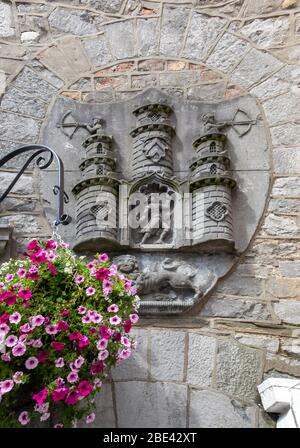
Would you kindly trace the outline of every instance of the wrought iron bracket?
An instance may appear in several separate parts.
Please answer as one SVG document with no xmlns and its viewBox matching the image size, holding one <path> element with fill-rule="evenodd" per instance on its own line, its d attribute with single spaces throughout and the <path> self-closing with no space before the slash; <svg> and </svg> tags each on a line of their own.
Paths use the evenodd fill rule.
<svg viewBox="0 0 300 448">
<path fill-rule="evenodd" d="M 8 187 L 6 189 L 0 198 L 0 203 L 5 199 L 31 162 L 35 159 L 37 167 L 43 170 L 49 167 L 55 158 L 58 169 L 58 179 L 57 184 L 53 188 L 54 195 L 57 195 L 57 216 L 55 221 L 55 225 L 67 225 L 71 222 L 72 218 L 68 215 L 64 213 L 64 204 L 69 202 L 69 199 L 64 190 L 64 166 L 62 161 L 55 151 L 46 145 L 36 144 L 22 146 L 0 159 L 0 169 L 10 160 L 17 157 L 21 154 L 34 151 L 29 157 Z M 40 155 L 44 153 L 50 154 L 48 160 Z"/>
</svg>

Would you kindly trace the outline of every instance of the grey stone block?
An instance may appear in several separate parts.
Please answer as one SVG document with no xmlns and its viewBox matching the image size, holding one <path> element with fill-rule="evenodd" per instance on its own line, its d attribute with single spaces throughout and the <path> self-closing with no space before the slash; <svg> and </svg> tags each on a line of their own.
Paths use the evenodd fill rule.
<svg viewBox="0 0 300 448">
<path fill-rule="evenodd" d="M 112 388 L 110 383 L 104 383 L 99 392 L 96 394 L 95 399 L 96 408 L 91 412 L 95 412 L 96 418 L 92 424 L 87 424 L 84 417 L 81 421 L 78 422 L 78 428 L 115 428 L 116 426 L 115 416 L 112 395 Z"/>
<path fill-rule="evenodd" d="M 289 174 L 291 175 L 299 173 L 300 159 L 300 152 L 298 148 L 273 148 L 273 160 L 275 172 L 277 174 Z"/>
<path fill-rule="evenodd" d="M 272 137 L 273 144 L 276 146 L 281 145 L 296 145 L 300 144 L 300 123 L 287 123 L 285 124 L 276 126 L 271 128 L 270 130 Z"/>
<path fill-rule="evenodd" d="M 292 91 L 291 93 L 284 94 L 268 100 L 263 103 L 263 105 L 266 115 L 268 121 L 270 125 L 274 125 L 278 124 L 283 121 L 293 120 L 299 116 L 299 96 L 295 95 Z"/>
<path fill-rule="evenodd" d="M 183 56 L 189 58 L 193 59 L 202 60 L 209 50 L 211 46 L 216 39 L 219 33 L 226 24 L 226 20 L 218 17 L 212 17 L 201 14 L 194 12 L 192 16 L 187 35 L 187 38 L 184 50 L 183 51 Z"/>
<path fill-rule="evenodd" d="M 149 331 L 140 329 L 133 329 L 130 334 L 137 340 L 139 345 L 137 349 L 132 351 L 132 355 L 127 359 L 122 361 L 120 365 L 115 369 L 112 370 L 112 376 L 115 381 L 134 380 L 144 380 L 148 379 L 148 373 L 149 369 L 148 362 L 148 337 Z"/>
<path fill-rule="evenodd" d="M 256 19 L 250 22 L 247 22 L 240 30 L 241 33 L 253 41 L 258 47 L 266 49 L 283 44 L 287 38 L 289 33 L 289 17 L 275 17 L 277 18 L 272 18 Z"/>
<path fill-rule="evenodd" d="M 23 93 L 23 92 L 11 86 L 5 93 L 2 98 L 1 105 L 2 108 L 10 111 L 17 112 L 21 114 L 30 115 L 36 118 L 42 118 L 45 116 L 48 105 L 38 99 Z"/>
<path fill-rule="evenodd" d="M 216 386 L 219 390 L 244 399 L 256 400 L 258 394 L 257 389 L 257 385 L 261 381 L 262 371 L 262 352 L 241 346 L 231 341 L 224 341 L 219 344 L 217 356 L 216 373 Z"/>
<path fill-rule="evenodd" d="M 237 64 L 247 51 L 250 47 L 249 43 L 232 35 L 225 33 L 214 49 L 212 53 L 207 60 L 207 63 L 211 66 L 225 72 L 227 72 Z"/>
<path fill-rule="evenodd" d="M 300 178 L 298 177 L 286 177 L 282 178 L 277 178 L 274 183 L 272 191 L 272 195 L 275 196 L 292 196 L 290 197 L 296 196 L 296 198 L 299 194 L 300 186 Z"/>
<path fill-rule="evenodd" d="M 13 27 L 12 26 L 12 13 L 11 6 L 7 3 L 1 0 L 0 5 L 0 36 L 3 37 L 8 37 L 14 35 L 15 32 Z"/>
<path fill-rule="evenodd" d="M 49 70 L 42 64 L 37 60 L 34 59 L 27 64 L 28 67 L 33 69 L 34 71 L 40 75 L 47 81 L 57 88 L 59 89 L 63 86 L 64 82 L 52 72 Z"/>
<path fill-rule="evenodd" d="M 241 277 L 234 274 L 228 278 L 224 280 L 220 283 L 218 288 L 218 292 L 227 294 L 245 296 L 257 297 L 261 295 L 263 291 L 263 283 L 261 279 L 248 277 Z"/>
<path fill-rule="evenodd" d="M 77 35 L 86 35 L 96 33 L 98 30 L 93 22 L 93 18 L 92 14 L 86 11 L 78 10 L 72 10 L 58 7 L 49 15 L 48 20 L 50 27 L 54 28 L 60 31 L 65 33 L 69 33 Z"/>
<path fill-rule="evenodd" d="M 24 174 L 22 175 L 10 193 L 24 194 L 28 195 L 26 194 L 32 195 L 33 193 L 33 179 L 31 176 L 27 176 Z M 2 194 L 15 178 L 17 173 L 6 173 L 2 170 L 0 173 L 0 193 Z"/>
<path fill-rule="evenodd" d="M 225 395 L 211 391 L 192 390 L 191 392 L 189 428 L 253 428 L 255 424 L 255 406 L 247 406 L 236 400 L 231 399 Z"/>
<path fill-rule="evenodd" d="M 202 84 L 198 86 L 194 86 L 190 87 L 187 91 L 187 97 L 188 99 L 197 100 L 204 100 L 211 101 L 223 98 L 225 93 L 225 82 L 221 81 L 221 82 Z"/>
<path fill-rule="evenodd" d="M 282 94 L 290 92 L 299 95 L 300 89 L 298 83 L 300 72 L 300 67 L 293 65 L 285 66 L 269 78 L 259 84 L 252 89 L 251 93 L 259 97 L 262 101 L 276 96 Z"/>
<path fill-rule="evenodd" d="M 28 94 L 41 99 L 46 102 L 52 99 L 52 97 L 56 94 L 57 90 L 54 86 L 50 85 L 48 82 L 44 80 L 33 71 L 26 67 L 25 67 L 23 71 L 17 76 L 13 83 L 13 85 L 19 88 Z"/>
<path fill-rule="evenodd" d="M 0 111 L 0 120 L 1 124 L 0 133 L 0 138 L 7 140 L 19 141 L 21 143 L 28 143 L 35 142 L 38 136 L 39 131 L 40 127 L 40 122 L 31 118 L 24 117 L 8 112 Z"/>
<path fill-rule="evenodd" d="M 178 56 L 179 53 L 182 47 L 184 37 L 187 24 L 188 23 L 189 9 L 179 8 L 178 7 L 166 6 L 163 11 L 161 28 L 160 45 L 160 54 L 166 56 Z"/>
<path fill-rule="evenodd" d="M 151 352 L 150 357 L 151 360 L 150 371 L 152 378 L 160 381 L 183 381 L 183 380 L 185 345 L 185 332 L 162 330 L 152 331 L 150 338 L 150 348 Z"/>
<path fill-rule="evenodd" d="M 109 43 L 110 48 L 112 53 L 116 59 L 120 59 L 132 57 L 136 55 L 136 44 L 135 27 L 133 21 L 125 21 L 123 22 L 117 22 L 110 24 L 106 25 L 106 37 Z"/>
<path fill-rule="evenodd" d="M 279 339 L 276 339 L 272 337 L 262 335 L 258 335 L 248 334 L 236 333 L 235 337 L 239 342 L 241 344 L 249 346 L 256 348 L 260 348 L 273 353 L 277 353 L 279 349 Z"/>
<path fill-rule="evenodd" d="M 95 38 L 87 39 L 83 40 L 83 44 L 90 59 L 93 65 L 100 66 L 108 64 L 112 59 L 107 40 L 105 35 L 101 35 Z"/>
<path fill-rule="evenodd" d="M 159 37 L 159 20 L 155 18 L 150 19 L 141 19 L 137 21 L 137 56 L 149 56 L 157 54 L 157 50 Z"/>
<path fill-rule="evenodd" d="M 285 277 L 296 278 L 296 277 L 300 277 L 300 261 L 280 261 L 279 264 L 279 270 L 281 274 Z"/>
<path fill-rule="evenodd" d="M 285 235 L 296 236 L 299 232 L 299 225 L 296 218 L 292 217 L 277 216 L 273 214 L 269 214 L 267 217 L 263 226 L 263 230 L 269 235 L 275 236 L 278 235 Z"/>
<path fill-rule="evenodd" d="M 274 304 L 274 310 L 276 314 L 283 322 L 288 324 L 299 325 L 300 323 L 300 301 L 290 300 L 283 300 L 279 302 Z"/>
<path fill-rule="evenodd" d="M 257 321 L 264 320 L 271 320 L 271 315 L 266 303 L 257 302 L 257 301 L 243 299 L 226 297 L 218 298 L 214 298 L 212 297 L 200 312 L 200 315 L 204 317 L 213 317 L 234 318 Z"/>
<path fill-rule="evenodd" d="M 6 211 L 15 212 L 30 211 L 34 211 L 37 207 L 37 199 L 32 199 L 31 197 L 15 198 L 11 197 L 7 197 L 0 205 L 0 212 L 2 213 Z M 0 179 L 0 191 L 2 190 L 1 181 Z M 2 177 L 2 172 L 0 177 Z M 15 185 L 18 186 L 18 183 Z M 22 178 L 21 176 L 20 181 Z"/>
<path fill-rule="evenodd" d="M 118 426 L 121 428 L 180 428 L 186 427 L 186 415 L 187 389 L 185 385 L 155 382 L 156 383 L 146 382 L 132 382 L 116 383 L 116 401 L 118 420 Z"/>
<path fill-rule="evenodd" d="M 94 8 L 94 9 L 108 13 L 117 13 L 120 9 L 121 5 L 122 7 L 123 0 L 88 0 L 90 1 L 85 0 L 85 3 L 88 3 L 90 7 Z"/>
<path fill-rule="evenodd" d="M 38 216 L 31 215 L 27 214 L 12 214 L 14 215 L 1 216 L 1 224 L 6 224 L 13 227 L 18 234 L 26 235 L 30 235 L 32 238 L 43 235 L 49 233 L 50 229 L 47 223 Z"/>
<path fill-rule="evenodd" d="M 253 48 L 245 57 L 240 64 L 234 71 L 231 76 L 231 81 L 237 84 L 241 85 L 246 88 L 250 88 L 254 84 L 266 77 L 284 65 L 279 60 L 270 54 L 257 50 Z"/>
<path fill-rule="evenodd" d="M 192 385 L 201 387 L 210 386 L 212 377 L 214 364 L 216 345 L 216 339 L 212 337 L 207 336 L 194 333 L 189 333 L 189 348 L 188 355 L 187 378 L 187 382 Z"/>
</svg>

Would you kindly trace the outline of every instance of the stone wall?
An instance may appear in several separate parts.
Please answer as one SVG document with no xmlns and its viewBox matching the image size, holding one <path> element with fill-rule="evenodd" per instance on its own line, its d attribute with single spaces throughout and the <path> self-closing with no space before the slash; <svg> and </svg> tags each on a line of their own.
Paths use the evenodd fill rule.
<svg viewBox="0 0 300 448">
<path fill-rule="evenodd" d="M 137 333 L 141 342 L 140 349 L 116 371 L 99 396 L 96 426 L 193 427 L 274 427 L 274 422 L 261 410 L 256 386 L 269 376 L 300 378 L 300 311 L 299 288 L 300 262 L 299 237 L 300 137 L 300 0 L 172 0 L 92 0 L 46 1 L 38 0 L 8 1 L 0 0 L 0 147 L 2 156 L 22 144 L 38 142 L 44 120 L 56 97 L 61 95 L 87 102 L 103 102 L 131 97 L 148 86 L 158 86 L 170 94 L 189 99 L 212 101 L 249 94 L 256 98 L 269 129 L 269 147 L 272 166 L 270 196 L 261 225 L 246 254 L 231 274 L 221 281 L 203 308 L 189 317 L 142 319 Z M 20 180 L 0 210 L 0 223 L 13 225 L 21 248 L 30 237 L 49 236 L 51 229 L 45 217 L 40 197 L 38 173 L 29 170 Z M 8 185 L 22 160 L 12 162 L 0 175 L 0 190 Z"/>
</svg>

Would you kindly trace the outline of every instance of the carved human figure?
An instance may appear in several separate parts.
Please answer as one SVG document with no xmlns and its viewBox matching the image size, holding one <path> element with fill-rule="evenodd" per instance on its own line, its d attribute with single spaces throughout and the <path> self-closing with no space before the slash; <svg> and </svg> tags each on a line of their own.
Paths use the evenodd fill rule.
<svg viewBox="0 0 300 448">
<path fill-rule="evenodd" d="M 97 134 L 99 130 L 102 130 L 103 126 L 103 121 L 102 119 L 98 117 L 94 117 L 90 123 L 86 124 L 86 128 L 90 134 Z"/>
</svg>

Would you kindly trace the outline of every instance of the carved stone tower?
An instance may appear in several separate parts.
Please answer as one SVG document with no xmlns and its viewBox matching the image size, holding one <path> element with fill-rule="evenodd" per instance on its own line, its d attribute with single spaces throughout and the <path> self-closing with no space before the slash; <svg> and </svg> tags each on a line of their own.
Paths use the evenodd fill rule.
<svg viewBox="0 0 300 448">
<path fill-rule="evenodd" d="M 114 171 L 116 167 L 116 162 L 112 150 L 112 137 L 100 133 L 98 129 L 83 142 L 83 146 L 86 150 L 86 158 L 80 163 L 79 167 L 82 174 L 82 178 L 74 187 L 72 191 L 76 198 L 76 233 L 77 241 L 74 249 L 81 250 L 82 246 L 86 250 L 87 244 L 92 245 L 96 242 L 101 244 L 105 247 L 109 246 L 113 247 L 117 242 L 117 212 L 118 190 L 119 182 Z"/>
<path fill-rule="evenodd" d="M 190 186 L 192 194 L 193 238 L 193 244 L 209 243 L 209 246 L 225 249 L 234 247 L 232 212 L 231 190 L 235 187 L 236 183 L 228 170 L 230 167 L 230 161 L 226 147 L 227 135 L 220 133 L 212 133 L 196 138 L 193 145 L 197 153 L 197 159 L 190 165 L 191 175 Z"/>
<path fill-rule="evenodd" d="M 134 140 L 133 145 L 133 156 L 132 177 L 135 178 L 149 174 L 152 172 L 158 172 L 168 176 L 172 176 L 173 172 L 172 147 L 171 142 L 174 131 L 168 118 L 172 111 L 169 106 L 162 104 L 149 104 L 138 108 L 133 112 L 137 119 L 137 127 L 130 132 Z"/>
</svg>

